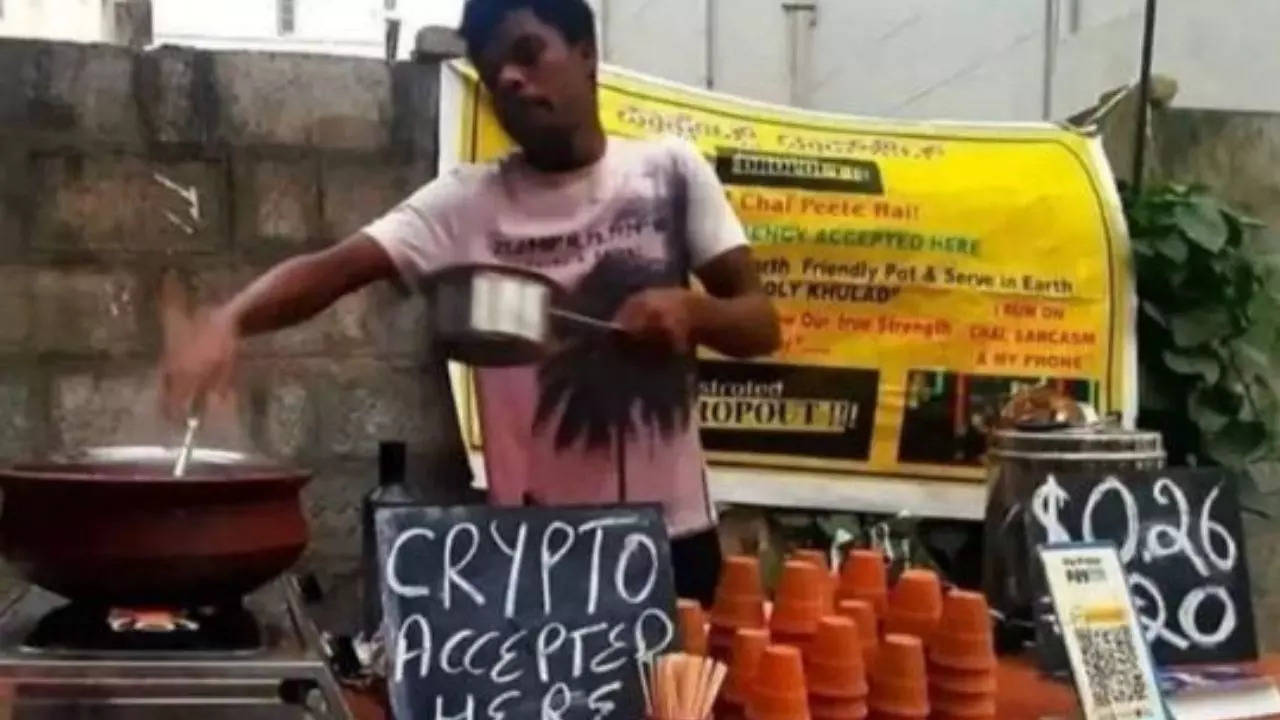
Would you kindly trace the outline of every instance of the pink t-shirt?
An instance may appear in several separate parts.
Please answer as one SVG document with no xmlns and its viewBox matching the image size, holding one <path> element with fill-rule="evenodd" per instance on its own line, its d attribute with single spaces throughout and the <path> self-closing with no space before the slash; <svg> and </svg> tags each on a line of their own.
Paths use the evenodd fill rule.
<svg viewBox="0 0 1280 720">
<path fill-rule="evenodd" d="M 426 275 L 447 266 L 466 263 L 494 263 L 531 269 L 559 283 L 568 293 L 562 303 L 574 311 L 610 320 L 626 298 L 645 287 L 685 285 L 692 269 L 748 241 L 712 168 L 693 146 L 676 139 L 641 141 L 609 138 L 606 154 L 593 166 L 567 174 L 536 172 L 517 154 L 493 164 L 460 167 L 441 176 L 363 230 L 385 248 L 407 281 L 415 285 Z M 479 408 L 491 502 L 515 506 L 527 500 L 548 505 L 660 502 L 673 538 L 704 530 L 714 524 L 714 511 L 707 493 L 703 455 L 692 411 L 696 389 L 693 357 L 648 357 L 628 350 L 606 334 L 586 332 L 571 336 L 552 357 L 539 365 L 478 370 Z"/>
</svg>

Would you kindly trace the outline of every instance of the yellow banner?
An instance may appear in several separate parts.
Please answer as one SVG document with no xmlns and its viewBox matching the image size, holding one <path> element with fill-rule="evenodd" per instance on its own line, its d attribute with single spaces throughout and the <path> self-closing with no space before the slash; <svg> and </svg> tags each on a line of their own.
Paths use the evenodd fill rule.
<svg viewBox="0 0 1280 720">
<path fill-rule="evenodd" d="M 783 319 L 784 347 L 773 359 L 747 363 L 703 355 L 697 416 L 711 461 L 930 479 L 979 479 L 987 420 L 1021 387 L 1047 383 L 1099 409 L 1131 418 L 1136 404 L 1132 285 L 1127 235 L 1113 181 L 1098 138 L 1047 124 L 929 123 L 854 118 L 775 107 L 674 85 L 609 68 L 600 79 L 601 114 L 607 133 L 632 139 L 674 134 L 693 142 L 716 169 L 753 245 L 761 276 Z M 446 162 L 493 160 L 511 149 L 472 74 L 457 64 L 446 69 L 441 123 Z M 464 419 L 473 446 L 481 441 L 472 411 Z"/>
</svg>

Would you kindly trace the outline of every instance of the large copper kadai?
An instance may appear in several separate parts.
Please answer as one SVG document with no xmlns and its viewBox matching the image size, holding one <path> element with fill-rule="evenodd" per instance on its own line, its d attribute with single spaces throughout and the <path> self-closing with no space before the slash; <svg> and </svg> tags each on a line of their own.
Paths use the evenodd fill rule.
<svg viewBox="0 0 1280 720">
<path fill-rule="evenodd" d="M 308 530 L 300 504 L 299 490 L 310 480 L 309 474 L 228 452 L 196 449 L 185 478 L 172 478 L 175 449 L 154 447 L 116 447 L 87 450 L 65 458 L 20 464 L 0 470 L 3 506 L 0 516 L 0 552 L 28 581 L 75 601 L 113 605 L 157 605 L 190 606 L 233 602 L 288 569 L 299 557 L 307 544 Z"/>
</svg>

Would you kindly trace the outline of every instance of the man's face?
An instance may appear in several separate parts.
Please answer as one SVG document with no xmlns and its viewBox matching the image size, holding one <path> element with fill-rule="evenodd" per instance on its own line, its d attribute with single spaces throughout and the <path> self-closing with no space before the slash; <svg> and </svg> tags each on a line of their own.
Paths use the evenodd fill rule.
<svg viewBox="0 0 1280 720">
<path fill-rule="evenodd" d="M 565 147 L 575 131 L 584 126 L 595 109 L 594 103 L 596 58 L 595 49 L 587 42 L 570 45 L 557 29 L 543 22 L 529 9 L 520 9 L 507 14 L 485 47 L 473 56 L 483 81 L 493 96 L 495 111 L 504 129 L 525 149 L 548 145 Z"/>
</svg>

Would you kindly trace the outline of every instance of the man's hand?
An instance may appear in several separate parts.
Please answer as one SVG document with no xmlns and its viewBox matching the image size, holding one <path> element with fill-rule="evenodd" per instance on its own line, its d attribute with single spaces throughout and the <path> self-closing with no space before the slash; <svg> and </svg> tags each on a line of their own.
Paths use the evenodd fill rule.
<svg viewBox="0 0 1280 720">
<path fill-rule="evenodd" d="M 192 324 L 178 332 L 170 333 L 162 363 L 163 373 L 162 389 L 165 415 L 177 422 L 186 417 L 196 405 L 197 400 L 206 395 L 222 396 L 230 392 L 240 337 L 234 318 L 225 309 L 206 313 Z"/>
<path fill-rule="evenodd" d="M 741 358 L 756 357 L 774 352 L 780 345 L 779 320 L 770 300 L 761 288 L 749 248 L 741 247 L 721 254 L 697 269 L 697 275 L 706 289 L 706 293 L 682 288 L 658 288 L 642 291 L 627 300 L 613 319 L 628 335 L 669 352 L 684 353 L 701 343 L 726 356 Z"/>
<path fill-rule="evenodd" d="M 209 392 L 219 396 L 230 390 L 237 349 L 241 338 L 294 325 L 313 317 L 346 294 L 377 280 L 397 278 L 396 269 L 389 255 L 370 237 L 358 233 L 344 241 L 326 249 L 292 258 L 276 266 L 253 282 L 219 309 L 205 314 L 193 323 L 185 320 L 172 302 L 165 311 L 166 336 L 162 391 L 165 413 L 175 419 L 184 419 L 195 401 Z"/>
<path fill-rule="evenodd" d="M 682 288 L 657 288 L 642 291 L 629 298 L 615 316 L 614 321 L 631 337 L 675 353 L 683 354 L 691 348 L 694 342 L 696 296 L 692 291 Z"/>
</svg>

